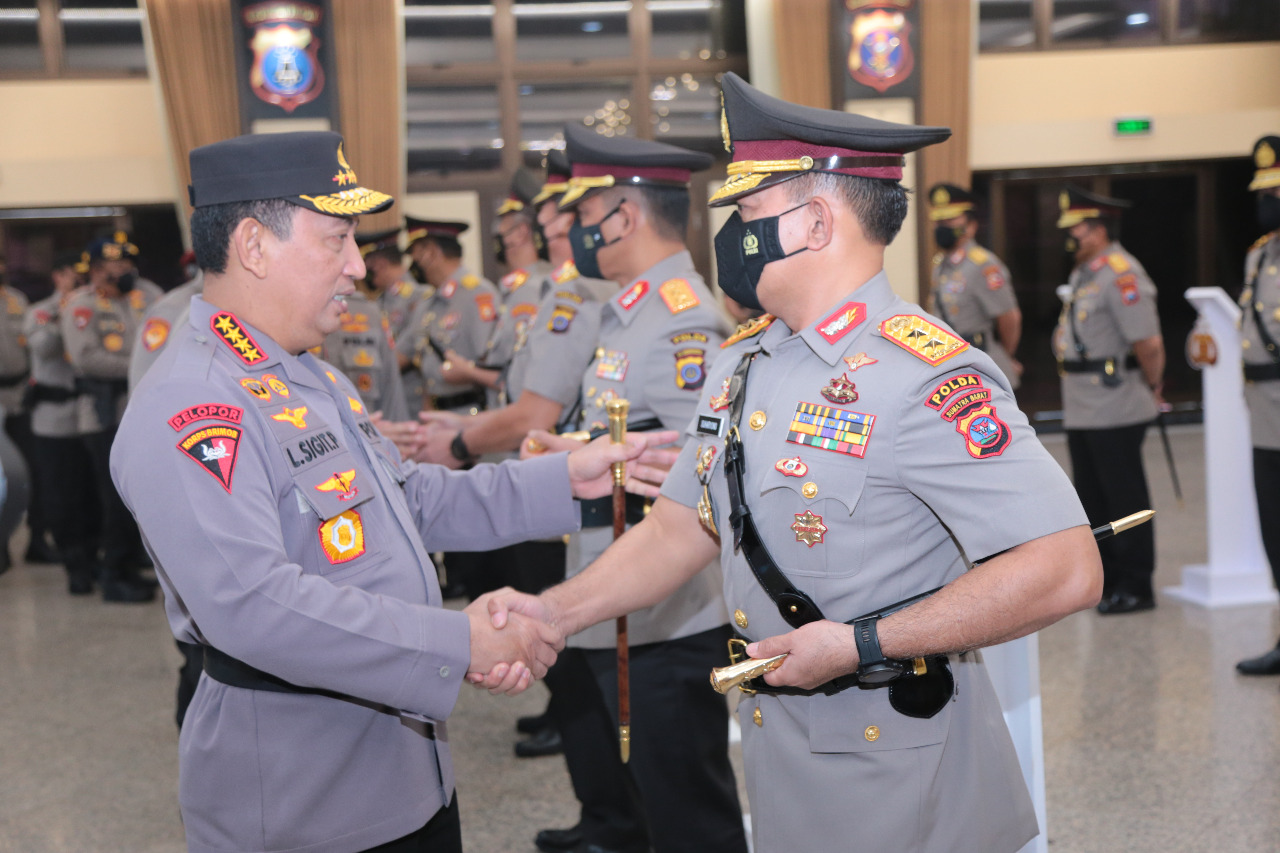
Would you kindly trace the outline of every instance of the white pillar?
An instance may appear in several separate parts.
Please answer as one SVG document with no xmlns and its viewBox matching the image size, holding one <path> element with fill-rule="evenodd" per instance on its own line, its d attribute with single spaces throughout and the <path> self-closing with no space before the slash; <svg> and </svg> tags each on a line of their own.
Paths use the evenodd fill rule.
<svg viewBox="0 0 1280 853">
<path fill-rule="evenodd" d="M 1047 853 L 1048 837 L 1046 809 L 1043 738 L 1038 641 L 1038 633 L 983 649 L 982 654 L 1014 743 L 1024 778 L 1032 798 L 1040 834 L 1025 845 L 1018 853 Z"/>
<path fill-rule="evenodd" d="M 1237 326 L 1242 311 L 1220 287 L 1192 287 L 1185 294 L 1211 332 L 1217 351 L 1216 362 L 1203 368 L 1204 425 L 1208 564 L 1183 567 L 1182 585 L 1163 590 L 1174 598 L 1210 608 L 1272 602 L 1277 599 L 1262 547 L 1253 481 L 1249 418 L 1243 394 L 1241 335 Z"/>
</svg>

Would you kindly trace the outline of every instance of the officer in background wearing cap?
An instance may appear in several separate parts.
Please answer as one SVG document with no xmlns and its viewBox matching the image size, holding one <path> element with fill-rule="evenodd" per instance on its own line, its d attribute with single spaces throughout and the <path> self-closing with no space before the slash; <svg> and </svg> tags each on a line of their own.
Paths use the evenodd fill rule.
<svg viewBox="0 0 1280 853">
<path fill-rule="evenodd" d="M 356 238 L 364 257 L 367 271 L 365 282 L 387 321 L 398 369 L 407 413 L 411 417 L 420 410 L 421 378 L 412 367 L 412 345 L 410 329 L 418 315 L 419 305 L 429 294 L 432 289 L 418 283 L 408 271 L 399 241 L 402 228 L 357 234 Z"/>
<path fill-rule="evenodd" d="M 706 685 L 708 668 L 720 661 L 729 632 L 714 560 L 703 554 L 704 571 L 627 618 L 630 646 L 631 756 L 626 766 L 618 759 L 615 625 L 602 624 L 571 635 L 558 678 L 575 685 L 568 692 L 577 702 L 553 701 L 571 779 L 582 803 L 580 824 L 571 831 L 542 831 L 535 841 L 542 851 L 603 849 L 673 851 L 744 851 L 746 845 L 733 771 L 727 756 L 727 706 Z M 603 307 L 597 348 L 581 379 L 582 406 L 573 429 L 597 431 L 607 428 L 606 402 L 619 397 L 630 401 L 628 429 L 687 428 L 705 381 L 706 361 L 723 340 L 727 325 L 685 248 L 691 173 L 711 167 L 712 157 L 657 142 L 602 135 L 578 124 L 564 129 L 572 177 L 559 205 L 576 213 L 568 237 L 579 273 L 612 280 L 618 289 Z M 566 574 L 580 574 L 613 541 L 611 503 L 583 504 L 583 531 L 570 538 Z M 634 781 L 639 801 L 630 809 L 625 796 L 627 775 Z M 628 503 L 628 523 L 643 519 L 643 505 Z M 580 687 L 589 669 L 597 690 Z"/>
<path fill-rule="evenodd" d="M 1140 263 L 1116 242 L 1121 213 L 1130 203 L 1069 187 L 1061 193 L 1058 228 L 1068 230 L 1068 250 L 1073 252 L 1075 264 L 1053 342 L 1061 379 L 1063 417 L 1075 486 L 1093 526 L 1151 507 L 1141 450 L 1147 429 L 1159 412 L 1165 355 L 1156 303 L 1157 290 Z M 1146 524 L 1100 543 L 1105 576 L 1103 597 L 1097 609 L 1102 614 L 1121 614 L 1154 608 L 1153 580 L 1155 557 L 1153 524 Z"/>
<path fill-rule="evenodd" d="M 181 732 L 179 794 L 189 849 L 342 852 L 364 849 L 458 851 L 462 847 L 446 723 L 468 670 L 494 692 L 519 691 L 554 659 L 557 632 L 527 620 L 493 630 L 482 602 L 464 613 L 443 609 L 428 550 L 494 544 L 566 531 L 577 525 L 575 493 L 592 498 L 609 490 L 608 462 L 641 452 L 642 438 L 621 449 L 600 443 L 577 454 L 450 475 L 440 467 L 405 464 L 371 424 L 357 389 L 338 370 L 306 352 L 339 326 L 347 297 L 366 270 L 353 238 L 357 216 L 389 207 L 391 197 L 360 186 L 336 132 L 299 132 L 240 137 L 191 151 L 192 240 L 205 277 L 205 290 L 133 396 L 113 452 L 112 473 L 145 532 L 165 592 L 166 612 L 175 637 L 204 645 L 204 673 Z M 643 457 L 628 470 L 644 473 Z"/>
<path fill-rule="evenodd" d="M 1022 368 L 1015 355 L 1021 333 L 1022 319 L 1006 266 L 999 258 L 976 242 L 978 227 L 974 197 L 969 190 L 950 184 L 937 184 L 930 191 L 930 220 L 935 223 L 934 236 L 939 251 L 933 258 L 929 309 L 969 343 L 991 356 L 1015 390 L 1019 387 Z"/>
<path fill-rule="evenodd" d="M 459 235 L 469 228 L 467 223 L 424 220 L 406 217 L 408 249 L 414 263 L 422 272 L 432 292 L 420 303 L 404 345 L 412 348 L 413 372 L 409 374 L 406 394 L 411 414 L 426 408 L 471 413 L 482 410 L 485 402 L 484 389 L 453 372 L 454 362 L 473 362 L 482 356 L 497 315 L 498 292 L 491 282 L 470 272 L 463 263 Z"/>
<path fill-rule="evenodd" d="M 102 237 L 89 245 L 83 257 L 88 266 L 88 287 L 71 294 L 59 316 L 60 329 L 68 360 L 76 375 L 78 430 L 90 456 L 99 502 L 103 505 L 101 573 L 103 598 L 107 601 L 138 603 L 154 599 L 154 584 L 139 576 L 137 562 L 142 548 L 136 525 L 112 483 L 109 468 L 110 450 L 126 403 L 131 349 L 142 325 L 142 317 L 152 301 L 150 289 L 140 289 L 130 257 L 138 252 L 132 244 Z"/>
<path fill-rule="evenodd" d="M 370 412 L 382 412 L 383 416 L 394 421 L 404 421 L 408 416 L 403 387 L 389 323 L 378 304 L 364 292 L 358 289 L 346 298 L 346 310 L 342 315 L 339 328 L 327 336 L 316 354 L 321 359 L 337 366 L 355 384 Z"/>
<path fill-rule="evenodd" d="M 884 251 L 908 213 L 908 192 L 900 183 L 905 153 L 948 138 L 949 129 L 897 125 L 842 112 L 801 107 L 768 97 L 729 72 L 723 76 L 724 135 L 733 155 L 728 181 L 711 201 L 739 205 L 716 239 L 719 282 L 735 300 L 773 312 L 737 332 L 711 368 L 683 450 L 649 515 L 584 573 L 534 599 L 506 592 L 493 603 L 500 623 L 504 601 L 570 631 L 662 599 L 719 554 L 724 596 L 752 659 L 788 653 L 737 704 L 756 853 L 849 849 L 929 853 L 1017 851 L 1037 833 L 1032 804 L 978 647 L 1022 636 L 1097 601 L 1102 583 L 1098 555 L 1080 503 L 1061 468 L 1039 443 L 994 361 L 894 294 L 883 270 Z M 920 593 L 925 597 L 881 619 L 877 612 Z"/>
<path fill-rule="evenodd" d="M 4 430 L 29 467 L 33 467 L 34 446 L 28 405 L 25 396 L 30 369 L 30 358 L 23 330 L 24 317 L 28 306 L 27 298 L 22 292 L 8 285 L 4 259 L 0 256 L 0 408 L 4 415 Z M 31 534 L 24 562 L 59 562 L 58 558 L 46 542 L 47 528 L 37 479 L 33 476 L 29 479 L 31 492 L 27 514 L 27 523 Z M 0 544 L 0 573 L 10 566 L 10 556 L 6 540 Z M 15 496 L 20 492 L 14 472 L 10 472 L 9 493 Z"/>
<path fill-rule="evenodd" d="M 23 329 L 31 359 L 30 401 L 34 451 L 32 461 L 33 481 L 39 483 L 33 493 L 42 501 L 44 514 L 67 573 L 69 594 L 89 595 L 94 589 L 93 553 L 99 512 L 88 451 L 79 438 L 74 371 L 66 358 L 59 322 L 63 306 L 81 282 L 75 268 L 81 259 L 79 251 L 64 251 L 55 256 L 51 276 L 54 288 L 52 295 L 31 305 L 25 316 Z"/>
<path fill-rule="evenodd" d="M 184 322 L 190 306 L 191 297 L 203 291 L 203 273 L 195 263 L 194 251 L 188 250 L 178 259 L 185 276 L 183 283 L 154 301 L 146 310 L 131 353 L 129 369 L 129 389 L 135 388 L 168 341 L 171 330 Z"/>
<path fill-rule="evenodd" d="M 1280 589 L 1280 475 L 1280 165 L 1276 162 L 1280 149 L 1280 136 L 1265 136 L 1255 143 L 1253 151 L 1255 173 L 1248 189 L 1256 193 L 1257 225 L 1264 234 L 1250 248 L 1245 264 L 1245 285 L 1240 301 L 1246 403 L 1249 407 L 1255 488 L 1264 548 L 1276 586 Z M 1280 675 L 1280 641 L 1276 647 L 1260 656 L 1237 663 L 1238 672 L 1248 675 Z"/>
</svg>

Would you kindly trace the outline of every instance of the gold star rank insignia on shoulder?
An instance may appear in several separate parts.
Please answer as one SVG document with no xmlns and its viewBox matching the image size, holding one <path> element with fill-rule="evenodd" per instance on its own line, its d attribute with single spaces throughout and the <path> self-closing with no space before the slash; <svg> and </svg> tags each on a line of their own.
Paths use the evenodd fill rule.
<svg viewBox="0 0 1280 853">
<path fill-rule="evenodd" d="M 223 311 L 213 314 L 210 323 L 211 329 L 243 363 L 250 365 L 268 360 L 268 356 L 241 325 L 232 313 Z"/>
<path fill-rule="evenodd" d="M 917 315 L 897 315 L 884 321 L 880 327 L 881 334 L 887 339 L 932 365 L 937 365 L 968 348 L 969 344 L 942 328 Z"/>
<path fill-rule="evenodd" d="M 659 294 L 669 311 L 673 314 L 677 314 L 701 304 L 699 299 L 686 279 L 676 278 L 664 282 L 659 288 Z"/>
<path fill-rule="evenodd" d="M 740 325 L 729 338 L 721 344 L 721 348 L 726 348 L 736 343 L 754 336 L 768 328 L 775 318 L 769 314 L 764 314 Z"/>
</svg>

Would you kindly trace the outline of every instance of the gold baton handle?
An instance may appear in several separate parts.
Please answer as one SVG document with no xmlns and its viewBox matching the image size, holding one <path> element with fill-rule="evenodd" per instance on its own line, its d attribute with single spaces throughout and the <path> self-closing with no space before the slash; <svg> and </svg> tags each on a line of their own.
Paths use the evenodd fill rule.
<svg viewBox="0 0 1280 853">
<path fill-rule="evenodd" d="M 629 659 L 629 647 L 627 618 L 624 614 L 616 619 L 619 738 L 620 758 L 624 764 L 629 762 L 631 734 Z M 621 537 L 625 531 L 626 523 L 626 477 L 625 462 L 612 462 L 613 488 L 612 502 L 614 539 Z M 625 444 L 629 402 L 625 399 L 614 399 L 605 404 L 609 420 L 610 440 L 612 444 Z"/>
<path fill-rule="evenodd" d="M 610 436 L 610 442 L 614 444 L 625 444 L 629 402 L 625 399 L 615 399 L 606 402 L 606 411 L 608 415 Z M 614 487 L 625 485 L 625 462 L 614 462 L 612 467 Z"/>
<path fill-rule="evenodd" d="M 711 673 L 710 679 L 712 687 L 718 692 L 722 694 L 748 680 L 759 677 L 780 667 L 788 655 L 784 653 L 773 657 L 761 659 L 749 659 L 729 666 L 714 668 Z"/>
</svg>

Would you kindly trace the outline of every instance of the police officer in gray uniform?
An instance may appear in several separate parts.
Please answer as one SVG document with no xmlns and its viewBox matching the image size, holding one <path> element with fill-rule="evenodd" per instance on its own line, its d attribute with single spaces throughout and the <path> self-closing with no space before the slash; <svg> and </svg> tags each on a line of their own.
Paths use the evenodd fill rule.
<svg viewBox="0 0 1280 853">
<path fill-rule="evenodd" d="M 973 194 L 966 189 L 950 184 L 937 184 L 930 191 L 930 220 L 935 223 L 934 238 L 940 251 L 933 258 L 929 309 L 970 344 L 988 353 L 1016 390 L 1019 386 L 1022 367 L 1015 356 L 1021 333 L 1021 315 L 1006 266 L 994 253 L 975 242 L 978 225 Z"/>
<path fill-rule="evenodd" d="M 30 360 L 23 327 L 28 302 L 24 293 L 7 285 L 4 261 L 0 257 L 0 409 L 4 415 L 4 430 L 29 468 L 34 467 L 34 447 L 30 415 L 25 398 L 25 393 L 30 372 Z M 25 562 L 57 562 L 56 555 L 52 554 L 45 540 L 47 529 L 39 492 L 39 480 L 32 476 L 28 487 L 21 482 L 28 479 L 15 470 L 9 472 L 10 495 L 14 498 L 29 488 L 31 493 L 28 503 L 27 520 L 31 535 Z M 7 543 L 0 543 L 0 572 L 8 568 L 10 560 Z M 16 508 L 16 501 L 10 501 L 10 510 Z M 13 519 L 15 528 L 21 513 Z"/>
<path fill-rule="evenodd" d="M 909 853 L 1013 853 L 1036 834 L 1035 814 L 978 647 L 1024 635 L 1099 600 L 1100 561 L 1082 509 L 1064 473 L 1037 440 L 991 359 L 894 294 L 883 271 L 883 254 L 908 212 L 901 180 L 904 153 L 947 138 L 948 129 L 897 125 L 842 112 L 800 107 L 766 96 L 728 72 L 723 79 L 725 140 L 733 154 L 728 181 L 712 200 L 739 206 L 716 239 L 720 283 L 736 301 L 775 312 L 737 331 L 710 370 L 680 458 L 647 518 L 585 572 L 535 599 L 505 595 L 519 610 L 550 619 L 568 631 L 661 599 L 719 554 L 724 595 L 744 642 L 736 650 L 761 660 L 789 652 L 738 703 L 756 853 L 852 849 Z M 880 619 L 881 609 L 939 587 L 937 592 Z"/>
<path fill-rule="evenodd" d="M 88 286 L 71 294 L 59 316 L 60 330 L 68 360 L 76 375 L 78 429 L 92 462 L 98 500 L 102 505 L 102 588 L 104 600 L 134 604 L 154 599 L 154 585 L 140 578 L 135 561 L 141 549 L 137 526 L 113 486 L 108 466 L 110 451 L 127 399 L 130 351 L 141 327 L 143 314 L 151 302 L 147 291 L 136 288 L 137 280 L 130 258 L 130 245 L 106 237 L 92 242 L 85 254 L 88 265 Z"/>
<path fill-rule="evenodd" d="M 67 572 L 70 595 L 92 594 L 94 584 L 92 555 L 97 502 L 91 473 L 93 465 L 79 437 L 74 372 L 66 358 L 58 320 L 64 304 L 80 282 L 75 269 L 80 252 L 65 252 L 56 257 L 51 275 L 55 292 L 30 306 L 24 320 L 23 331 L 31 357 L 31 427 L 33 434 L 33 477 L 39 484 L 35 492 L 43 501 L 44 514 Z"/>
<path fill-rule="evenodd" d="M 1067 230 L 1076 262 L 1053 341 L 1060 372 L 1064 418 L 1074 483 L 1091 523 L 1095 526 L 1151 507 L 1141 450 L 1148 426 L 1157 417 L 1165 356 L 1156 304 L 1157 291 L 1140 263 L 1115 240 L 1124 202 L 1069 187 L 1061 193 L 1058 227 Z M 1152 579 L 1155 561 L 1153 524 L 1145 524 L 1121 537 L 1106 539 L 1100 545 L 1105 573 L 1104 594 L 1097 611 L 1104 614 L 1123 614 L 1155 607 Z"/>
<path fill-rule="evenodd" d="M 203 291 L 203 273 L 196 267 L 188 280 L 159 298 L 147 308 L 131 352 L 128 377 L 130 390 L 137 386 L 145 372 L 158 357 L 174 328 L 181 325 L 189 309 L 191 297 Z M 194 254 L 189 251 L 183 255 L 183 262 L 190 256 L 194 265 Z"/>
<path fill-rule="evenodd" d="M 424 220 L 406 217 L 408 250 L 415 263 L 423 272 L 431 290 L 421 302 L 411 321 L 404 345 L 410 347 L 413 371 L 407 374 L 406 395 L 411 413 L 428 408 L 474 413 L 484 408 L 485 396 L 482 388 L 452 373 L 453 363 L 462 360 L 475 362 L 483 353 L 497 315 L 498 299 L 496 288 L 488 281 L 468 271 L 463 262 L 458 236 L 469 227 L 467 223 Z"/>
<path fill-rule="evenodd" d="M 347 311 L 343 314 L 339 328 L 327 336 L 317 355 L 322 359 L 338 366 L 359 390 L 362 401 L 371 412 L 381 411 L 388 420 L 403 421 L 408 417 L 399 371 L 388 322 L 378 304 L 358 289 L 347 297 Z"/>
<path fill-rule="evenodd" d="M 706 688 L 707 669 L 719 661 L 729 633 L 717 568 L 706 559 L 706 570 L 688 579 L 678 591 L 629 615 L 631 728 L 631 761 L 622 766 L 617 755 L 618 697 L 614 624 L 600 624 L 569 637 L 563 668 L 579 654 L 594 677 L 597 691 L 577 690 L 577 703 L 553 703 L 575 792 L 589 791 L 592 797 L 583 801 L 578 848 L 646 849 L 641 832 L 655 851 L 744 851 L 746 846 L 734 775 L 727 756 L 727 711 L 724 701 Z M 573 174 L 559 207 L 576 213 L 568 237 L 577 269 L 584 275 L 609 279 L 619 288 L 603 306 L 598 346 L 582 377 L 582 405 L 576 428 L 598 432 L 607 426 L 606 402 L 620 397 L 629 400 L 629 428 L 686 428 L 704 384 L 706 361 L 723 340 L 728 327 L 685 247 L 691 174 L 711 166 L 712 157 L 661 143 L 600 135 L 579 124 L 565 128 L 566 150 Z M 566 568 L 570 577 L 580 573 L 613 541 L 611 503 L 584 505 L 583 531 L 570 538 Z M 624 790 L 626 771 L 640 794 L 628 827 L 627 803 L 618 794 L 604 804 L 604 793 Z M 536 840 L 541 850 L 556 850 L 566 837 L 545 832 Z M 644 506 L 633 503 L 627 509 L 630 524 L 643 518 Z"/>
<path fill-rule="evenodd" d="M 1258 226 L 1265 233 L 1250 249 L 1245 262 L 1245 287 L 1240 298 L 1246 402 L 1249 406 L 1255 487 L 1264 547 L 1276 585 L 1280 589 L 1280 474 L 1280 166 L 1276 163 L 1280 150 L 1280 136 L 1265 136 L 1256 142 L 1252 153 L 1256 170 L 1248 190 L 1256 192 Z M 1260 656 L 1240 661 L 1236 669 L 1247 675 L 1280 675 L 1280 645 L 1279 641 L 1275 648 Z"/>
<path fill-rule="evenodd" d="M 287 133 L 240 137 L 191 152 L 192 239 L 205 275 L 205 292 L 134 394 L 113 452 L 112 474 L 143 528 L 165 591 L 166 610 L 174 636 L 205 645 L 204 673 L 181 735 L 179 793 L 188 846 L 191 851 L 354 851 L 461 850 L 446 721 L 468 670 L 498 693 L 523 689 L 552 660 L 556 631 L 524 619 L 493 631 L 482 603 L 465 612 L 443 610 L 427 550 L 553 534 L 577 526 L 574 491 L 590 498 L 608 491 L 608 461 L 639 452 L 642 440 L 616 452 L 605 442 L 578 454 L 451 475 L 437 467 L 405 464 L 371 424 L 354 386 L 340 372 L 306 352 L 336 327 L 364 267 L 353 239 L 355 216 L 388 207 L 391 197 L 360 186 L 335 133 Z"/>
</svg>

